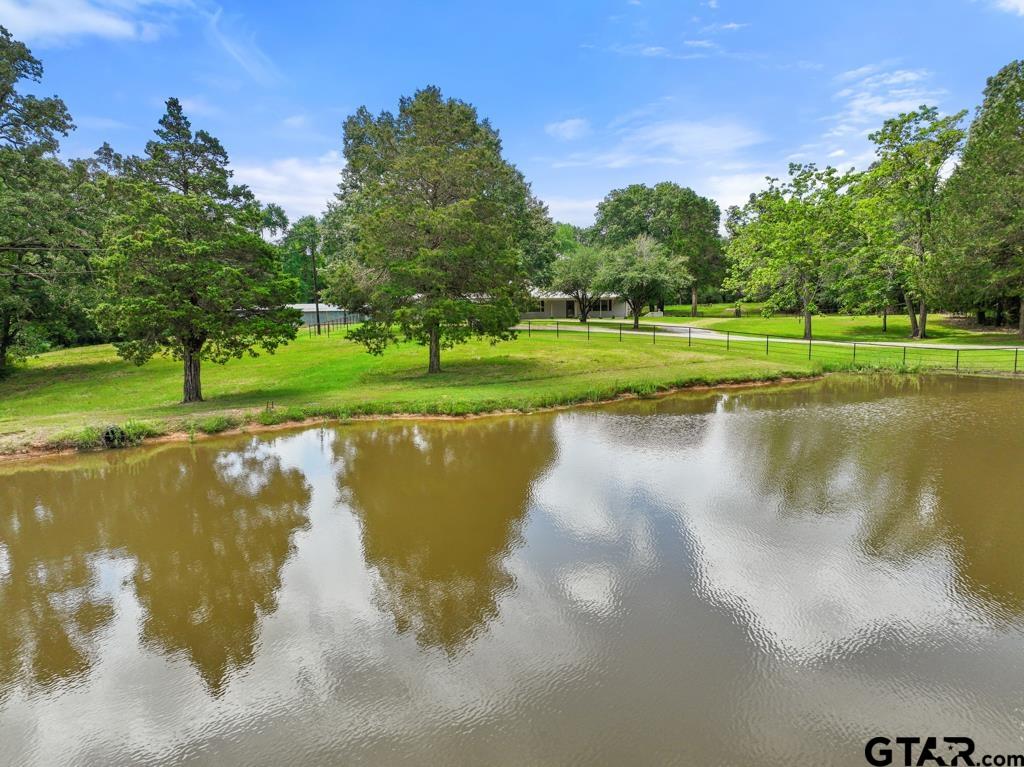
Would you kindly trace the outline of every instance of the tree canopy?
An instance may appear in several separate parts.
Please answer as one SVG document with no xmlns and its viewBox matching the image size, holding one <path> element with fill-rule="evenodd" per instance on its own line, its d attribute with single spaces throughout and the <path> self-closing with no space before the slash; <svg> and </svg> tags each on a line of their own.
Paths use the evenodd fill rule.
<svg viewBox="0 0 1024 767">
<path fill-rule="evenodd" d="M 98 260 L 103 272 L 103 298 L 95 311 L 103 326 L 118 337 L 115 346 L 123 358 L 141 364 L 160 351 L 183 361 L 183 402 L 201 401 L 201 359 L 220 362 L 262 349 L 269 351 L 295 337 L 299 314 L 284 305 L 295 296 L 296 284 L 282 272 L 276 250 L 260 236 L 263 213 L 247 188 L 232 185 L 227 155 L 218 141 L 204 131 L 193 133 L 177 99 L 170 99 L 155 140 L 148 143 L 146 156 L 125 161 L 126 176 L 120 179 L 120 193 L 128 203 L 110 222 L 105 233 L 106 254 Z"/>
<path fill-rule="evenodd" d="M 473 105 L 443 96 L 437 87 L 428 87 L 400 100 L 398 113 L 383 112 L 375 117 L 364 106 L 345 121 L 344 129 L 345 168 L 333 216 L 349 223 L 349 244 L 329 272 L 330 297 L 351 309 L 367 306 L 373 317 L 350 334 L 372 353 L 380 353 L 400 337 L 429 346 L 429 373 L 441 372 L 440 351 L 473 336 L 510 339 L 531 269 L 531 250 L 551 239 L 549 218 L 518 170 L 502 157 L 500 137 L 487 120 L 480 120 Z"/>
<path fill-rule="evenodd" d="M 721 216 L 717 202 L 699 195 L 691 189 L 671 182 L 661 182 L 652 187 L 636 184 L 610 192 L 598 206 L 594 228 L 601 241 L 613 246 L 627 245 L 641 235 L 647 235 L 659 243 L 681 273 L 688 275 L 687 280 L 678 280 L 680 288 L 691 287 L 691 311 L 695 316 L 699 285 L 720 281 L 724 268 L 718 228 Z"/>
<path fill-rule="evenodd" d="M 732 236 L 729 243 L 731 270 L 728 284 L 748 296 L 765 299 L 765 313 L 771 313 L 797 305 L 804 317 L 804 338 L 812 338 L 812 314 L 819 312 L 819 304 L 837 277 L 839 256 L 850 252 L 856 237 L 850 209 L 853 200 L 847 193 L 851 177 L 832 168 L 819 169 L 814 165 L 791 164 L 788 180 L 769 179 L 768 188 L 752 197 L 745 207 L 731 217 Z"/>
<path fill-rule="evenodd" d="M 641 234 L 626 244 L 610 250 L 604 259 L 596 283 L 597 288 L 604 292 L 620 296 L 627 304 L 633 319 L 633 328 L 639 328 L 639 318 L 648 306 L 664 302 L 668 298 L 677 293 L 681 285 L 687 284 L 691 278 L 683 266 L 669 257 L 662 246 L 650 236 Z"/>
</svg>

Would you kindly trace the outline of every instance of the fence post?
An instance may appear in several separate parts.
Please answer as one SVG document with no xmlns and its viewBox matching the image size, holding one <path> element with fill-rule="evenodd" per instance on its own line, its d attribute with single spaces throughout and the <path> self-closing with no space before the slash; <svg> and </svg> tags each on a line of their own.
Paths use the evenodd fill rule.
<svg viewBox="0 0 1024 767">
<path fill-rule="evenodd" d="M 904 368 L 906 364 L 906 360 L 907 348 L 905 344 L 903 347 L 903 362 Z"/>
<path fill-rule="evenodd" d="M 621 343 L 622 339 L 622 325 L 620 322 L 619 327 L 619 340 Z"/>
<path fill-rule="evenodd" d="M 853 341 L 853 362 L 855 365 L 856 361 L 857 343 Z"/>
<path fill-rule="evenodd" d="M 590 327 L 589 322 L 586 323 L 587 327 L 587 339 L 589 342 L 590 338 Z"/>
<path fill-rule="evenodd" d="M 528 322 L 528 337 L 532 337 L 532 323 L 529 319 Z"/>
<path fill-rule="evenodd" d="M 558 338 L 559 334 L 559 323 L 556 319 L 556 338 Z"/>
<path fill-rule="evenodd" d="M 657 325 L 655 324 L 653 325 L 652 326 L 653 330 L 652 335 L 652 344 L 656 343 L 656 337 Z"/>
<path fill-rule="evenodd" d="M 730 332 L 726 330 L 726 344 L 727 352 L 730 348 Z"/>
<path fill-rule="evenodd" d="M 812 339 L 808 339 L 808 357 L 809 361 L 811 359 L 812 347 Z"/>
<path fill-rule="evenodd" d="M 1015 348 L 1014 363 L 1014 374 L 1018 373 L 1018 365 L 1019 347 Z"/>
<path fill-rule="evenodd" d="M 959 363 L 960 359 L 960 349 L 956 349 L 956 369 L 958 373 L 959 371 L 959 367 L 960 367 Z"/>
<path fill-rule="evenodd" d="M 692 346 L 692 327 L 688 327 L 688 346 Z"/>
<path fill-rule="evenodd" d="M 766 357 L 769 353 L 769 338 L 770 338 L 766 333 Z"/>
</svg>

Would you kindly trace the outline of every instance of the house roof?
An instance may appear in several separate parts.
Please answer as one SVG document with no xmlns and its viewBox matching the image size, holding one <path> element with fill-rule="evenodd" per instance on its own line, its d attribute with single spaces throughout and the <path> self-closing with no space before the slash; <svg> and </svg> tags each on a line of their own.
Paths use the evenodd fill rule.
<svg viewBox="0 0 1024 767">
<path fill-rule="evenodd" d="M 294 304 L 287 304 L 289 308 L 297 309 L 305 313 L 314 313 L 316 310 L 316 305 L 313 303 L 296 303 Z M 319 307 L 321 312 L 343 312 L 345 309 L 336 305 L 323 303 L 320 303 Z"/>
<path fill-rule="evenodd" d="M 574 300 L 574 297 L 565 293 L 540 289 L 535 287 L 530 289 L 531 297 L 540 300 Z M 619 295 L 612 293 L 595 294 L 595 297 L 616 299 Z"/>
</svg>

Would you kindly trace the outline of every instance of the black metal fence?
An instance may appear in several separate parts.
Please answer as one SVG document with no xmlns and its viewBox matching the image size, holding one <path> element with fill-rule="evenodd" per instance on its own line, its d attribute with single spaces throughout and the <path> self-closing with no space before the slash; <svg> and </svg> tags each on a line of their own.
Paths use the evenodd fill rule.
<svg viewBox="0 0 1024 767">
<path fill-rule="evenodd" d="M 305 326 L 307 333 L 310 337 L 318 335 L 331 336 L 332 329 L 336 333 L 351 325 L 362 323 L 366 319 L 365 315 L 357 313 L 346 313 L 342 319 L 330 320 L 325 320 L 318 323 L 315 321 Z"/>
<path fill-rule="evenodd" d="M 583 323 L 576 321 L 535 322 L 527 321 L 517 326 L 531 337 L 534 332 L 554 333 L 556 339 L 564 336 L 589 339 L 597 337 L 646 342 L 684 344 L 687 348 L 716 350 L 783 360 L 804 360 L 819 361 L 822 365 L 909 368 L 922 368 L 963 372 L 992 372 L 1024 374 L 1024 355 L 1020 346 L 961 346 L 951 345 L 806 339 L 703 328 L 679 324 L 641 323 L 638 329 L 627 323 Z"/>
</svg>

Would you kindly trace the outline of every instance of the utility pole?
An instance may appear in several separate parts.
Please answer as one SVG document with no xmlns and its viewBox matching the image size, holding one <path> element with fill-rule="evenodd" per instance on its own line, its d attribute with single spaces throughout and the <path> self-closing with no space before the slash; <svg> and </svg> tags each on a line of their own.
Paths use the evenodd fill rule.
<svg viewBox="0 0 1024 767">
<path fill-rule="evenodd" d="M 315 250 L 311 247 L 307 246 L 307 252 L 311 260 L 314 298 L 316 318 L 317 335 L 321 335 L 320 307 L 317 268 Z"/>
</svg>

